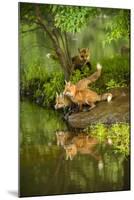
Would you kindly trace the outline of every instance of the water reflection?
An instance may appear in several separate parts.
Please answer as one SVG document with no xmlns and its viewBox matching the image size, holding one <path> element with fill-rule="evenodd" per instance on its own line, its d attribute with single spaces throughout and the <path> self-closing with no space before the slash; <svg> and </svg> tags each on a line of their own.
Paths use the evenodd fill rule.
<svg viewBox="0 0 134 200">
<path fill-rule="evenodd" d="M 98 163 L 98 168 L 101 170 L 103 167 L 103 163 L 101 154 L 97 152 L 97 147 L 99 143 L 97 139 L 90 137 L 88 137 L 90 136 L 83 133 L 79 133 L 77 136 L 73 136 L 76 134 L 74 133 L 59 131 L 60 132 L 56 132 L 57 144 L 59 146 L 61 145 L 65 150 L 66 156 L 66 160 L 73 160 L 76 155 L 80 154 L 85 155 L 85 154 L 88 155 L 92 156 Z"/>
<path fill-rule="evenodd" d="M 129 189 L 129 162 L 125 159 L 123 155 L 113 154 L 112 148 L 106 144 L 102 145 L 98 145 L 98 141 L 83 134 L 75 135 L 67 131 L 56 131 L 59 130 L 67 130 L 66 124 L 62 120 L 61 116 L 54 111 L 43 109 L 33 104 L 26 102 L 22 102 L 20 107 L 21 111 L 20 119 L 21 117 L 20 144 L 20 196 L 27 196 L 48 195 L 57 194 L 76 193 L 87 192 L 108 191 L 125 190 Z M 75 152 L 73 148 L 74 155 L 70 154 L 69 149 L 71 145 L 75 145 Z M 101 169 L 99 171 L 99 164 Z"/>
</svg>

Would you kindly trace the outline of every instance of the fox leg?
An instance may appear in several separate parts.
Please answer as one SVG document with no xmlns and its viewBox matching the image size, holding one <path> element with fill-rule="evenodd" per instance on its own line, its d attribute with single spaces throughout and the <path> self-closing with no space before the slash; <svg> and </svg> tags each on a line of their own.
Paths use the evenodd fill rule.
<svg viewBox="0 0 134 200">
<path fill-rule="evenodd" d="M 95 107 L 97 106 L 93 103 L 92 103 L 90 108 L 88 109 L 90 110 L 94 108 Z"/>
<path fill-rule="evenodd" d="M 89 110 L 93 109 L 93 108 L 97 106 L 92 102 L 90 102 L 86 101 L 86 103 L 90 106 Z"/>
</svg>

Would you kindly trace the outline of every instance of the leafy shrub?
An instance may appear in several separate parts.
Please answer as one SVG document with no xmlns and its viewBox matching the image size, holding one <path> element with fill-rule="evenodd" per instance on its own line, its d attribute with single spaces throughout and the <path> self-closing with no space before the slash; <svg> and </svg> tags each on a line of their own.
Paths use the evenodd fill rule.
<svg viewBox="0 0 134 200">
<path fill-rule="evenodd" d="M 129 140 L 130 128 L 128 123 L 122 123 L 112 124 L 111 126 L 107 126 L 101 123 L 99 123 L 95 125 L 92 125 L 89 127 L 85 129 L 85 133 L 86 132 L 92 136 L 96 138 L 101 142 L 106 142 L 106 140 L 110 139 L 112 142 L 112 146 L 115 153 L 120 153 L 125 155 L 125 156 L 129 155 Z"/>
<path fill-rule="evenodd" d="M 113 79 L 110 80 L 110 81 L 106 83 L 106 85 L 107 87 L 105 88 L 109 90 L 110 89 L 122 87 L 125 87 L 127 85 L 123 82 L 125 81 L 120 81 L 122 82 L 118 83 Z"/>
<path fill-rule="evenodd" d="M 79 70 L 78 69 L 74 71 L 70 78 L 70 81 L 75 84 L 80 80 L 83 78 L 84 78 L 92 74 L 91 70 L 86 66 L 84 66 L 81 71 Z"/>
<path fill-rule="evenodd" d="M 56 72 L 57 73 L 52 73 L 51 76 L 51 78 L 49 82 L 45 82 L 43 86 L 44 90 L 43 91 L 45 95 L 45 97 L 43 105 L 47 105 L 47 106 L 52 103 L 54 103 L 55 98 L 56 94 L 57 91 L 59 93 L 63 91 L 64 87 L 64 77 L 62 73 Z"/>
<path fill-rule="evenodd" d="M 22 94 L 30 97 L 35 102 L 44 106 L 50 106 L 54 103 L 55 97 L 56 92 L 60 92 L 63 91 L 64 87 L 64 78 L 63 73 L 56 71 L 50 72 L 46 71 L 45 67 L 43 66 L 38 61 L 34 63 L 33 63 L 25 68 L 26 69 L 21 72 L 21 81 L 20 86 L 21 92 Z"/>
<path fill-rule="evenodd" d="M 114 149 L 115 147 L 115 152 L 124 153 L 122 154 L 129 155 L 129 142 L 130 138 L 129 136 L 130 132 L 130 128 L 128 124 L 126 123 L 127 124 L 123 123 L 118 123 L 120 124 L 113 124 L 110 129 L 109 132 L 109 137 L 111 138 L 113 145 Z"/>
<path fill-rule="evenodd" d="M 107 136 L 107 129 L 105 125 L 101 123 L 99 123 L 95 125 L 91 125 L 90 128 L 90 132 L 91 136 L 96 137 L 100 142 L 104 142 Z"/>
</svg>

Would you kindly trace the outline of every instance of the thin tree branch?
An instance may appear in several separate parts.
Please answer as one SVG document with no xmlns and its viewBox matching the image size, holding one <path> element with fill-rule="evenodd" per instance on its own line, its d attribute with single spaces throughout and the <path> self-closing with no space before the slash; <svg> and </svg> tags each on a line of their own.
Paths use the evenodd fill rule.
<svg viewBox="0 0 134 200">
<path fill-rule="evenodd" d="M 66 49 L 67 53 L 68 61 L 70 68 L 69 69 L 71 73 L 72 70 L 72 62 L 69 49 L 68 43 L 67 36 L 66 32 L 64 33 L 65 37 Z"/>
<path fill-rule="evenodd" d="M 45 23 L 44 23 L 40 12 L 39 5 L 36 6 L 36 11 L 37 21 L 35 23 L 41 26 L 48 35 L 50 38 L 52 42 L 56 53 L 59 59 L 60 63 L 65 75 L 66 80 L 68 80 L 70 74 L 68 66 L 66 62 L 65 61 L 65 56 L 63 51 L 61 47 L 60 46 L 59 41 L 57 41 L 57 40 L 53 34 L 52 30 L 50 31 Z"/>
</svg>

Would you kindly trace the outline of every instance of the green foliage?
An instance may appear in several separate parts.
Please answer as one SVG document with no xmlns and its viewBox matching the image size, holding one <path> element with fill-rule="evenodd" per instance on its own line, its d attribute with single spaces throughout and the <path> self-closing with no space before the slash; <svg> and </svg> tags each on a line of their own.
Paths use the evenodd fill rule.
<svg viewBox="0 0 134 200">
<path fill-rule="evenodd" d="M 42 63 L 38 60 L 33 62 L 28 66 L 28 67 L 24 69 L 24 70 L 26 81 L 32 80 L 33 78 L 36 79 L 40 79 L 40 81 L 44 80 L 43 81 L 47 79 L 48 75 L 48 72 L 46 71 L 44 66 L 42 66 Z"/>
<path fill-rule="evenodd" d="M 93 137 L 97 138 L 99 141 L 103 143 L 109 140 L 109 138 L 112 142 L 112 146 L 115 153 L 120 153 L 125 155 L 125 156 L 129 155 L 129 150 L 130 132 L 130 128 L 128 123 L 122 123 L 112 124 L 111 126 L 107 126 L 101 123 L 97 123 L 99 124 L 93 125 L 91 126 L 84 130 Z"/>
<path fill-rule="evenodd" d="M 95 125 L 91 125 L 90 128 L 90 132 L 91 136 L 96 137 L 100 142 L 104 142 L 107 136 L 107 129 L 105 125 L 101 123 L 99 123 Z"/>
<path fill-rule="evenodd" d="M 126 87 L 127 86 L 124 82 L 124 80 L 119 83 L 118 83 L 113 79 L 110 80 L 110 81 L 106 83 L 106 87 L 107 85 L 106 89 L 110 90 L 109 89 L 117 88 Z"/>
<path fill-rule="evenodd" d="M 105 45 L 106 43 L 110 44 L 112 40 L 119 40 L 121 38 L 127 39 L 128 40 L 130 33 L 130 11 L 128 10 L 117 10 L 117 11 L 113 16 L 112 20 L 109 20 L 109 21 L 106 26 L 107 35 L 106 39 L 103 44 Z"/>
<path fill-rule="evenodd" d="M 56 92 L 60 92 L 63 91 L 64 85 L 64 77 L 63 73 L 56 71 L 56 72 L 54 71 L 50 72 L 46 71 L 45 67 L 42 67 L 37 60 L 32 66 L 32 64 L 28 66 L 27 67 L 26 69 L 22 70 L 21 75 L 21 85 L 20 83 L 21 94 L 25 96 L 25 95 L 28 96 L 38 103 L 44 106 L 49 106 L 53 104 L 54 104 L 55 96 Z"/>
<path fill-rule="evenodd" d="M 77 70 L 74 71 L 70 78 L 70 81 L 75 84 L 80 80 L 83 78 L 87 77 L 88 76 L 92 73 L 90 69 L 86 66 L 83 66 L 82 70 L 81 71 L 77 69 Z"/>
<path fill-rule="evenodd" d="M 55 96 L 56 96 L 56 92 L 61 93 L 59 92 L 63 91 L 64 87 L 64 77 L 62 73 L 56 72 L 54 73 L 52 73 L 51 76 L 50 81 L 45 83 L 44 83 L 43 87 L 44 89 L 43 91 L 45 95 L 45 98 L 43 104 L 44 105 L 48 106 L 48 105 L 52 103 L 54 104 Z"/>
<path fill-rule="evenodd" d="M 86 7 L 70 6 L 60 6 L 54 5 L 52 9 L 53 14 L 54 12 L 55 18 L 54 16 L 55 25 L 58 29 L 59 27 L 62 32 L 69 32 L 73 33 L 80 32 L 81 28 L 86 25 L 89 18 L 95 16 L 98 12 L 99 9 Z"/>
<path fill-rule="evenodd" d="M 75 84 L 82 78 L 82 74 L 81 74 L 80 70 L 77 69 L 75 72 L 74 71 L 70 78 L 70 81 Z"/>
<path fill-rule="evenodd" d="M 121 124 L 113 124 L 110 129 L 109 132 L 109 136 L 107 137 L 111 138 L 113 145 L 114 149 L 115 147 L 115 152 L 117 152 L 122 153 L 126 155 L 129 155 L 129 149 L 130 133 L 130 128 L 128 124 L 126 123 L 127 124 L 123 123 L 119 123 Z"/>
</svg>

